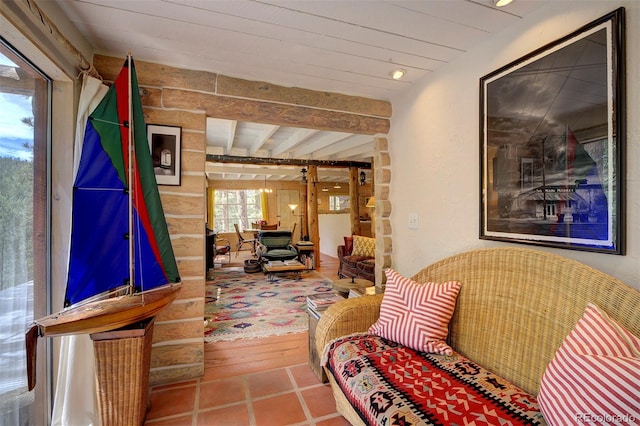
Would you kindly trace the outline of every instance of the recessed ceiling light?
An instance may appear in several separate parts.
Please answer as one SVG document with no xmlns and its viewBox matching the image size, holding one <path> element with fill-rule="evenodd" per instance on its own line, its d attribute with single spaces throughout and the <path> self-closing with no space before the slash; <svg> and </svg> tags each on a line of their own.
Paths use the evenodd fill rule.
<svg viewBox="0 0 640 426">
<path fill-rule="evenodd" d="M 391 77 L 396 80 L 401 79 L 406 73 L 407 72 L 403 69 L 397 69 L 391 73 Z"/>
<path fill-rule="evenodd" d="M 514 0 L 493 0 L 495 6 L 498 7 L 502 7 L 507 5 L 511 3 Z"/>
</svg>

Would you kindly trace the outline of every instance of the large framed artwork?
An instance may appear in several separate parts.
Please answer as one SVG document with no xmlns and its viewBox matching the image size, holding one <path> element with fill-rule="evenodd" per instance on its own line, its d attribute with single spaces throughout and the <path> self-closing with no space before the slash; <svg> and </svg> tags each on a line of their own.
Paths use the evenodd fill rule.
<svg viewBox="0 0 640 426">
<path fill-rule="evenodd" d="M 625 131 L 624 12 L 621 8 L 485 76 L 480 79 L 480 145 L 481 175 L 480 238 L 624 255 L 624 198 L 623 183 Z"/>
<path fill-rule="evenodd" d="M 157 185 L 181 185 L 181 127 L 147 124 L 147 134 Z"/>
</svg>

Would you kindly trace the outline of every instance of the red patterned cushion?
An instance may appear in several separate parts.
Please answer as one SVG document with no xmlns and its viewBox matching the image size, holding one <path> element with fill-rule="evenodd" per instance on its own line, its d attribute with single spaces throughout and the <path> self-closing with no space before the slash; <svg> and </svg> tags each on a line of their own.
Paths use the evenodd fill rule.
<svg viewBox="0 0 640 426">
<path fill-rule="evenodd" d="M 402 276 L 392 269 L 385 270 L 387 280 L 378 321 L 370 327 L 369 333 L 383 337 L 418 351 L 451 355 L 453 350 L 445 343 L 448 332 L 448 324 L 455 308 L 456 299 L 461 286 L 461 282 L 451 281 L 439 284 L 430 282 L 422 284 Z"/>
<path fill-rule="evenodd" d="M 589 304 L 580 320 L 564 341 L 547 368 L 542 378 L 538 400 L 542 412 L 549 424 L 630 424 L 634 421 L 640 421 L 640 406 L 638 402 L 640 397 L 640 339 L 626 330 L 594 305 Z"/>
</svg>

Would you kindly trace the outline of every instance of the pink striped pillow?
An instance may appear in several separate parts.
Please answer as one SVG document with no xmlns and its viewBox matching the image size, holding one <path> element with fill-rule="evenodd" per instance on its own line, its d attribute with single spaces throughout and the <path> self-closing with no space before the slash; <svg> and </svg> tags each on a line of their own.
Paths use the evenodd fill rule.
<svg viewBox="0 0 640 426">
<path fill-rule="evenodd" d="M 374 334 L 419 351 L 451 355 L 453 350 L 445 343 L 448 332 L 448 325 L 455 308 L 456 299 L 462 283 L 455 281 L 451 281 L 439 284 L 430 282 L 422 284 L 402 276 L 392 269 L 385 270 L 387 280 L 378 321 L 370 327 L 369 333 Z"/>
<path fill-rule="evenodd" d="M 626 330 L 593 304 L 589 304 L 578 323 L 565 339 L 548 366 L 542 378 L 538 400 L 541 412 L 550 425 L 581 424 L 631 424 L 640 420 L 640 339 Z"/>
</svg>

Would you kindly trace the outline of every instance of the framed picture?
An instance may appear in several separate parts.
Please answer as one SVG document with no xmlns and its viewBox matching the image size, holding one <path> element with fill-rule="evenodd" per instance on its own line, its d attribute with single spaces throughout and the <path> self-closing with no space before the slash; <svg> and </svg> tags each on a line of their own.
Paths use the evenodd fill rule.
<svg viewBox="0 0 640 426">
<path fill-rule="evenodd" d="M 147 134 L 157 185 L 181 185 L 181 127 L 157 125 L 147 124 Z"/>
<path fill-rule="evenodd" d="M 480 79 L 480 170 L 480 238 L 624 255 L 624 230 L 623 167 L 625 136 L 624 9 L 621 8 L 581 28 L 569 35 L 545 46 L 485 76 Z"/>
</svg>

